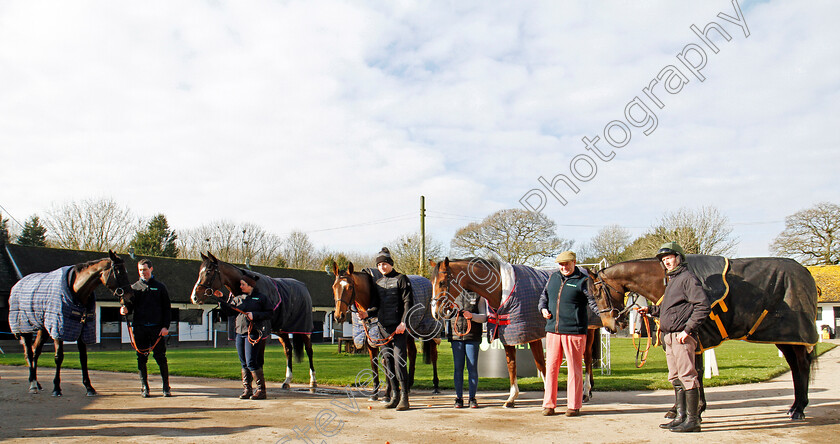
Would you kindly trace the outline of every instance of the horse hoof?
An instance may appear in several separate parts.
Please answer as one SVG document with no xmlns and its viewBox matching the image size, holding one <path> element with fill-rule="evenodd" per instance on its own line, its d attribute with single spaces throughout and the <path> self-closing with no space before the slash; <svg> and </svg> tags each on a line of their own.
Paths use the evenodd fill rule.
<svg viewBox="0 0 840 444">
<path fill-rule="evenodd" d="M 377 394 L 373 394 L 367 399 L 370 401 L 376 401 L 378 400 L 378 396 Z"/>
<path fill-rule="evenodd" d="M 584 395 L 582 399 L 583 404 L 584 403 L 588 403 L 591 399 L 591 396 L 588 396 Z"/>
<path fill-rule="evenodd" d="M 30 388 L 28 392 L 30 394 L 38 394 L 39 392 L 39 390 L 35 388 Z"/>
<path fill-rule="evenodd" d="M 95 390 L 91 389 L 86 392 L 86 396 L 91 397 L 97 396 L 98 393 Z"/>
<path fill-rule="evenodd" d="M 672 419 L 676 418 L 676 412 L 674 411 L 670 411 L 670 410 L 663 416 L 667 419 Z"/>
<path fill-rule="evenodd" d="M 504 403 L 504 408 L 514 408 L 515 406 L 515 402 L 511 401 Z"/>
<path fill-rule="evenodd" d="M 54 391 L 53 393 L 52 391 L 52 396 L 55 397 L 61 397 L 62 395 L 63 394 L 59 391 Z"/>
<path fill-rule="evenodd" d="M 314 383 L 310 383 L 309 387 L 312 388 L 317 388 L 317 383 L 312 382 Z"/>
<path fill-rule="evenodd" d="M 43 388 L 39 382 L 36 382 L 37 386 L 37 390 L 43 390 Z"/>
<path fill-rule="evenodd" d="M 792 421 L 804 421 L 805 417 L 804 412 L 795 411 L 790 417 Z"/>
<path fill-rule="evenodd" d="M 290 390 L 290 385 L 289 383 L 285 383 L 282 385 L 282 389 L 288 390 L 289 388 Z"/>
<path fill-rule="evenodd" d="M 433 393 L 434 394 L 439 394 L 441 393 L 439 389 L 440 388 L 434 388 Z"/>
</svg>

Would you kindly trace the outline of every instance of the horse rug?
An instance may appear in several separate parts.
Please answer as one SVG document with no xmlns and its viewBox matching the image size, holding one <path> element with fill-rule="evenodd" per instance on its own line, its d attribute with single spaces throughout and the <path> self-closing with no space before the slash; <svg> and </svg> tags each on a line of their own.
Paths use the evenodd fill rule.
<svg viewBox="0 0 840 444">
<path fill-rule="evenodd" d="M 504 345 L 515 345 L 524 344 L 545 337 L 545 322 L 538 308 L 539 298 L 547 283 L 550 275 L 547 271 L 535 269 L 524 265 L 513 265 L 502 263 L 500 269 L 502 292 L 502 301 L 498 309 L 489 308 L 487 325 L 489 338 L 491 342 L 498 337 Z"/>
<path fill-rule="evenodd" d="M 53 339 L 65 341 L 81 341 L 86 344 L 96 343 L 96 328 L 95 295 L 92 294 L 86 306 L 82 306 L 73 293 L 68 282 L 74 266 L 66 266 L 48 273 L 34 273 L 26 276 L 13 286 L 9 300 L 9 324 L 13 334 L 36 332 L 44 327 Z"/>
<path fill-rule="evenodd" d="M 271 323 L 271 331 L 277 333 L 311 334 L 313 330 L 312 303 L 310 293 L 304 283 L 292 278 L 274 278 L 258 273 L 249 271 L 248 273 L 260 277 L 256 282 L 256 286 L 259 291 L 268 296 L 274 307 Z"/>
<path fill-rule="evenodd" d="M 718 256 L 686 255 L 687 267 L 697 276 L 709 298 L 712 311 L 698 331 L 701 350 L 718 346 L 722 341 L 729 339 L 745 340 L 750 342 L 804 345 L 813 345 L 819 340 L 816 328 L 817 296 L 816 284 L 807 269 L 794 260 L 782 258 L 758 258 L 730 259 Z"/>
</svg>

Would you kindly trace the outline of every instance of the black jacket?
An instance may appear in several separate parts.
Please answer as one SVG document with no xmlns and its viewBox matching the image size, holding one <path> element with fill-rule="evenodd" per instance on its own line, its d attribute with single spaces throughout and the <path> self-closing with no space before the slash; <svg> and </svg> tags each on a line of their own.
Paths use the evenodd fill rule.
<svg viewBox="0 0 840 444">
<path fill-rule="evenodd" d="M 171 321 L 171 304 L 167 289 L 165 285 L 152 276 L 148 281 L 139 280 L 132 285 L 134 293 L 131 303 L 126 304 L 130 316 L 133 312 L 133 323 L 135 327 L 139 326 L 169 328 Z"/>
<path fill-rule="evenodd" d="M 682 264 L 677 269 L 669 273 L 664 296 L 660 305 L 650 306 L 650 314 L 660 317 L 660 326 L 663 333 L 670 333 L 686 331 L 689 335 L 694 333 L 710 312 L 710 303 L 697 277 Z"/>
<path fill-rule="evenodd" d="M 233 307 L 244 312 L 251 312 L 253 317 L 253 325 L 250 329 L 251 335 L 254 339 L 267 336 L 270 332 L 271 326 L 271 317 L 273 313 L 273 307 L 267 296 L 262 293 L 256 288 L 249 294 L 245 294 L 231 298 L 227 301 L 220 301 L 220 303 L 226 310 L 229 315 L 228 320 L 228 332 L 230 337 L 235 333 L 244 335 L 249 333 L 249 327 L 251 322 L 245 314 L 240 313 L 232 308 Z"/>
<path fill-rule="evenodd" d="M 392 331 L 401 323 L 406 322 L 406 317 L 411 307 L 413 296 L 410 282 L 407 276 L 396 271 L 392 270 L 391 272 L 376 281 L 376 300 L 371 303 L 379 309 L 375 312 L 378 317 L 379 321 L 386 330 Z"/>
</svg>

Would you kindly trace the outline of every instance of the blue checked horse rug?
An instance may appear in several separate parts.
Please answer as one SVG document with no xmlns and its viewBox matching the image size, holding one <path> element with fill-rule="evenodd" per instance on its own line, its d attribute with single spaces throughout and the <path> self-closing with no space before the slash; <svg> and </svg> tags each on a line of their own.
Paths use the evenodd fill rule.
<svg viewBox="0 0 840 444">
<path fill-rule="evenodd" d="M 9 300 L 9 324 L 13 334 L 36 332 L 44 327 L 53 339 L 65 341 L 81 341 L 86 344 L 96 343 L 96 328 L 95 297 L 92 293 L 86 307 L 82 306 L 72 293 L 68 280 L 73 266 L 66 266 L 48 273 L 34 273 L 26 276 L 13 286 Z"/>
<path fill-rule="evenodd" d="M 267 296 L 274 306 L 274 311 L 271 322 L 271 331 L 278 333 L 311 334 L 313 330 L 312 305 L 310 293 L 304 283 L 292 278 L 274 278 L 255 272 L 247 271 L 248 274 L 255 275 L 260 278 L 255 282 L 258 290 Z"/>
<path fill-rule="evenodd" d="M 539 298 L 549 278 L 549 272 L 522 265 L 512 265 L 502 264 L 500 272 L 502 276 L 503 300 L 498 310 L 489 309 L 487 326 L 489 337 L 491 341 L 497 338 L 505 345 L 515 345 L 524 344 L 545 337 L 545 322 L 538 308 Z M 512 268 L 513 274 L 508 297 L 505 270 L 508 266 Z"/>
</svg>

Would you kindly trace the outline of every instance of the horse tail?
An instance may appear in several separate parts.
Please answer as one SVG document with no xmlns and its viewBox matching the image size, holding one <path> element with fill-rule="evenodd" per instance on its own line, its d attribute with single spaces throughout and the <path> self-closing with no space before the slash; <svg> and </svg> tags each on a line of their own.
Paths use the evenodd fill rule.
<svg viewBox="0 0 840 444">
<path fill-rule="evenodd" d="M 304 355 L 304 338 L 303 334 L 293 334 L 293 339 L 292 339 L 295 361 L 299 363 L 302 362 Z"/>
<path fill-rule="evenodd" d="M 423 348 L 423 358 L 425 364 L 430 364 L 436 360 L 436 356 L 432 356 L 437 354 L 437 348 L 435 343 L 433 339 L 422 340 Z"/>
<path fill-rule="evenodd" d="M 810 370 L 809 377 L 812 381 L 814 377 L 818 368 L 818 356 L 816 346 L 815 344 L 807 354 L 807 358 L 810 364 Z"/>
</svg>

